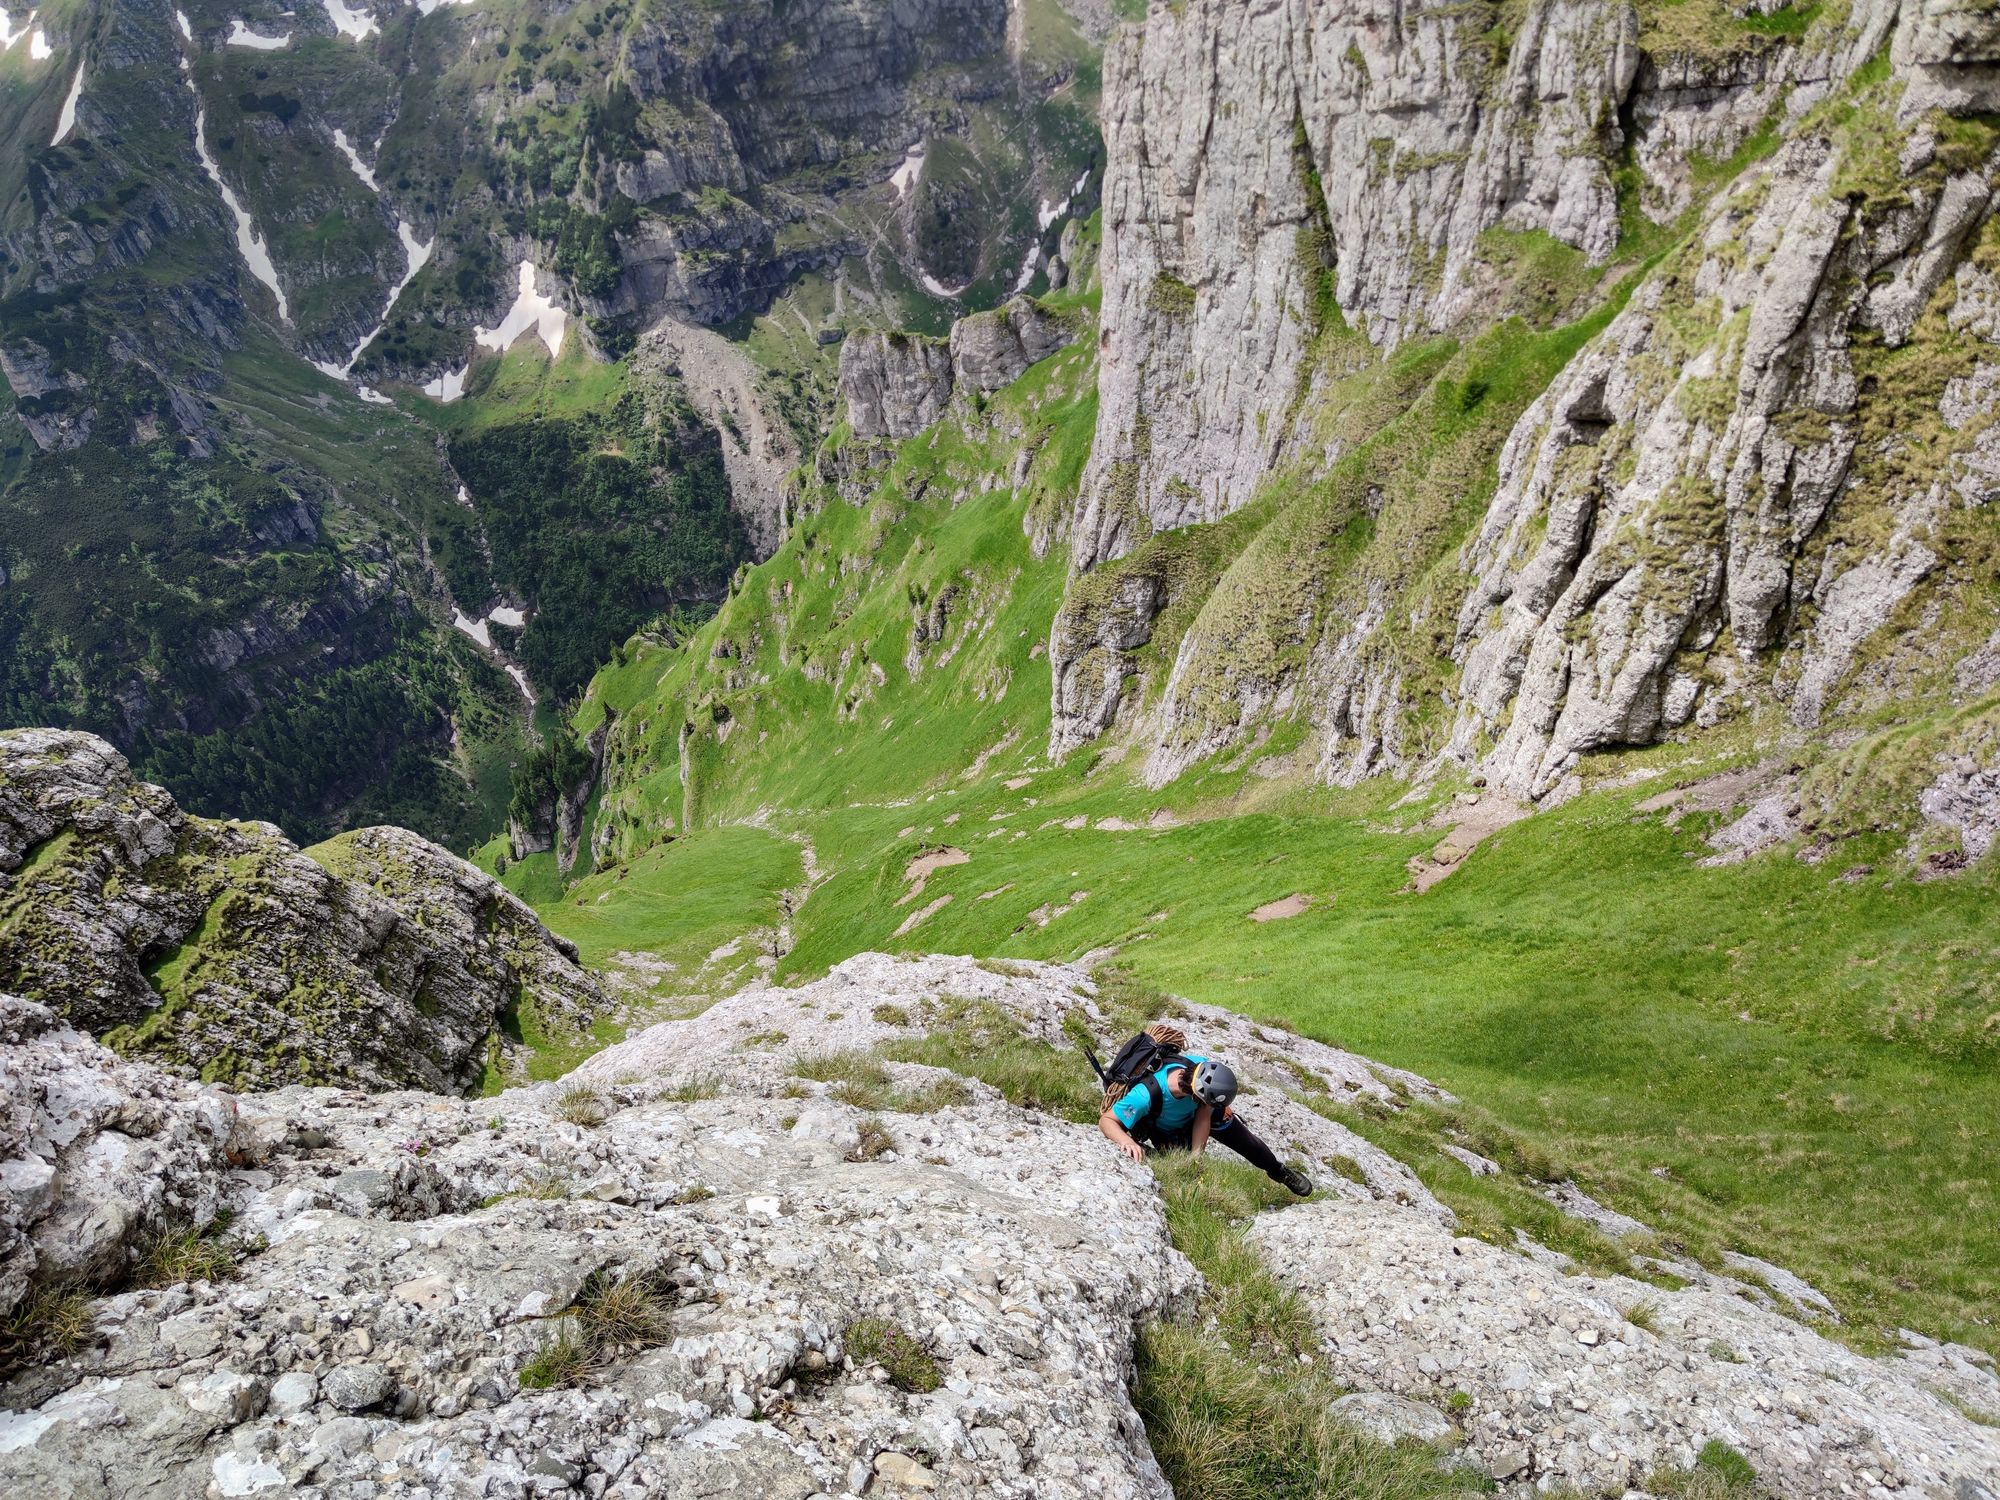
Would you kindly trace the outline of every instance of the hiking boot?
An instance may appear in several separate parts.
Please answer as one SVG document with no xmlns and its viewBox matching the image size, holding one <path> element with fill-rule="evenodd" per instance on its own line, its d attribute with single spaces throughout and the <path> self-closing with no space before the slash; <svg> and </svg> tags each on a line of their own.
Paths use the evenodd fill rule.
<svg viewBox="0 0 2000 1500">
<path fill-rule="evenodd" d="M 1308 1177 L 1296 1168 L 1285 1167 L 1280 1180 L 1292 1193 L 1301 1198 L 1311 1196 L 1314 1187 Z"/>
</svg>

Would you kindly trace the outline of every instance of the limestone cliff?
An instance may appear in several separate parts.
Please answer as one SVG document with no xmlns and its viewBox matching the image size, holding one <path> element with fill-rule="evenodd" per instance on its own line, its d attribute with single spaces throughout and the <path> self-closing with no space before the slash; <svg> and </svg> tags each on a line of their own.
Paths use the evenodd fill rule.
<svg viewBox="0 0 2000 1500">
<path fill-rule="evenodd" d="M 1460 766 L 1522 796 L 1547 797 L 1586 754 L 1737 719 L 1804 729 L 1894 698 L 1910 715 L 1954 692 L 1949 674 L 1996 626 L 1973 581 L 1990 562 L 1993 247 L 1995 35 L 1990 13 L 1888 2 L 1769 28 L 1709 12 L 1588 1 L 1531 5 L 1512 30 L 1455 9 L 1407 16 L 1370 4 L 1194 3 L 1121 31 L 1109 51 L 1097 438 L 1068 532 L 1076 577 L 1052 633 L 1052 753 L 1060 755 L 1127 719 L 1155 783 L 1291 718 L 1312 726 L 1300 762 L 1325 781 Z"/>
<path fill-rule="evenodd" d="M 576 1036 L 608 1008 L 599 986 L 521 902 L 471 865 L 401 829 L 367 828 L 303 853 L 268 824 L 215 822 L 186 815 L 163 790 L 135 780 L 122 756 L 92 736 L 54 731 L 0 732 L 0 984 L 49 1008 L 127 1054 L 239 1087 L 299 1080 L 463 1092 L 491 1071 L 505 1072 L 523 1017 L 553 1036 Z"/>
<path fill-rule="evenodd" d="M 916 436 L 937 421 L 957 392 L 972 398 L 997 391 L 1020 376 L 1029 367 L 1070 344 L 1076 336 L 1077 319 L 1054 312 L 1028 297 L 1016 296 L 997 309 L 955 320 L 947 339 L 939 340 L 905 333 L 868 330 L 849 335 L 841 348 L 838 389 L 853 435 L 866 439 L 905 439 Z"/>
</svg>

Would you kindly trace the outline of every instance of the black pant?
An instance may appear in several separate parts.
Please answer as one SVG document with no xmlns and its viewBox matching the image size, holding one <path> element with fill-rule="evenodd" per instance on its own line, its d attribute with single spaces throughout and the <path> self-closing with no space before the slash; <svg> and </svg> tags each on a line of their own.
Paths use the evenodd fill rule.
<svg viewBox="0 0 2000 1500">
<path fill-rule="evenodd" d="M 1228 1148 L 1275 1181 L 1283 1182 L 1285 1168 L 1268 1146 L 1241 1119 L 1231 1115 L 1215 1121 L 1211 1128 L 1209 1142 Z M 1183 1150 L 1192 1148 L 1192 1124 L 1173 1131 L 1148 1130 L 1141 1138 L 1144 1143 L 1161 1150 Z"/>
</svg>

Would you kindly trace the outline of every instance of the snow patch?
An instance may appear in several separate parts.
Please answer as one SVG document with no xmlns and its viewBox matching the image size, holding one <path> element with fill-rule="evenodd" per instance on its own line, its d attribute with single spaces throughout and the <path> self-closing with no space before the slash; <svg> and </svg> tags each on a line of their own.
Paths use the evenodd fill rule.
<svg viewBox="0 0 2000 1500">
<path fill-rule="evenodd" d="M 895 170 L 889 180 L 894 187 L 899 201 L 913 188 L 921 171 L 925 154 L 924 145 L 920 142 L 910 148 L 904 160 Z"/>
<path fill-rule="evenodd" d="M 225 41 L 225 45 L 265 51 L 283 49 L 290 41 L 290 33 L 273 38 L 254 32 L 240 18 L 231 22 L 231 30 Z"/>
<path fill-rule="evenodd" d="M 447 405 L 463 396 L 469 371 L 469 365 L 464 369 L 454 372 L 447 372 L 433 379 L 423 387 L 424 394 Z"/>
<path fill-rule="evenodd" d="M 455 610 L 452 622 L 453 627 L 473 640 L 484 649 L 493 649 L 487 619 L 474 620 L 464 614 L 463 610 Z"/>
<path fill-rule="evenodd" d="M 971 283 L 967 283 L 955 288 L 947 286 L 927 272 L 920 272 L 920 280 L 925 289 L 935 296 L 946 298 L 955 298 L 961 295 Z"/>
<path fill-rule="evenodd" d="M 505 671 L 515 682 L 527 703 L 532 706 L 538 701 L 525 672 L 518 664 L 508 663 L 505 667 Z"/>
<path fill-rule="evenodd" d="M 176 22 L 185 40 L 192 41 L 193 35 L 190 22 L 185 13 L 177 9 L 174 13 Z"/>
<path fill-rule="evenodd" d="M 1044 197 L 1040 202 L 1038 213 L 1038 229 L 1044 233 L 1056 222 L 1069 212 L 1071 197 L 1066 197 L 1059 202 L 1052 204 Z"/>
<path fill-rule="evenodd" d="M 525 623 L 525 615 L 521 609 L 504 605 L 491 610 L 487 617 L 488 621 L 510 628 L 521 628 Z"/>
<path fill-rule="evenodd" d="M 48 41 L 45 32 L 38 27 L 30 37 L 29 52 L 30 59 L 36 61 L 45 61 L 53 56 L 53 50 Z"/>
<path fill-rule="evenodd" d="M 1024 292 L 1031 283 L 1040 264 L 1042 249 L 1040 241 L 1030 241 L 1019 273 L 1012 289 L 1017 294 Z"/>
<path fill-rule="evenodd" d="M 13 29 L 10 12 L 0 8 L 0 53 L 10 51 L 13 45 L 24 37 L 29 37 L 34 31 L 38 10 L 29 11 L 19 30 Z M 30 52 L 34 56 L 34 44 L 31 39 Z"/>
<path fill-rule="evenodd" d="M 51 140 L 51 146 L 60 144 L 73 128 L 78 104 L 85 77 L 85 66 L 80 60 L 72 84 L 63 105 L 55 132 Z M 36 56 L 37 47 L 43 48 L 40 57 L 49 56 L 42 34 L 39 29 L 31 41 L 31 57 Z"/>
<path fill-rule="evenodd" d="M 365 403 L 390 406 L 394 404 L 392 400 L 375 389 L 366 385 L 359 385 L 356 389 L 358 397 Z"/>
<path fill-rule="evenodd" d="M 407 221 L 398 219 L 397 232 L 407 260 L 404 275 L 390 290 L 379 322 L 361 338 L 350 352 L 345 363 L 336 369 L 321 363 L 319 367 L 340 379 L 346 379 L 365 350 L 383 330 L 399 297 L 428 261 L 435 245 L 435 238 L 429 243 L 419 241 Z M 357 176 L 368 188 L 379 196 L 380 190 L 376 177 L 341 130 L 335 129 L 333 142 Z M 361 391 L 363 399 L 389 404 L 387 398 L 364 387 Z"/>
<path fill-rule="evenodd" d="M 374 173 L 360 157 L 342 130 L 336 129 L 333 134 L 334 143 L 358 178 L 373 191 L 379 194 L 380 188 Z"/>
<path fill-rule="evenodd" d="M 275 298 L 281 320 L 290 323 L 288 300 L 279 282 L 265 242 L 256 232 L 252 219 L 224 179 L 206 141 L 204 105 L 187 59 L 184 55 L 180 61 L 185 82 L 195 100 L 195 146 L 203 167 L 217 187 L 234 221 L 238 249 L 255 277 L 270 289 Z"/>
<path fill-rule="evenodd" d="M 338 0 L 324 0 L 324 7 L 328 17 L 339 35 L 359 42 L 378 29 L 375 19 L 368 11 L 358 8 L 351 8 Z"/>
<path fill-rule="evenodd" d="M 498 327 L 492 330 L 475 329 L 475 342 L 481 346 L 503 353 L 522 335 L 532 329 L 538 334 L 552 358 L 560 354 L 567 314 L 559 305 L 536 290 L 536 266 L 525 259 L 520 265 L 516 300 Z"/>
</svg>

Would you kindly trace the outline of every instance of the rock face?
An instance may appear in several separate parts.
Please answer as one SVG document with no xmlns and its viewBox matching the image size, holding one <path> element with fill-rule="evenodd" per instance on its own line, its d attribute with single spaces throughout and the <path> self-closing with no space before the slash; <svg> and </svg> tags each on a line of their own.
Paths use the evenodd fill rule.
<svg viewBox="0 0 2000 1500">
<path fill-rule="evenodd" d="M 850 335 L 843 344 L 839 367 L 839 391 L 856 437 L 906 439 L 918 435 L 944 414 L 956 390 L 990 393 L 1012 382 L 1033 364 L 1067 346 L 1075 338 L 1074 322 L 1025 297 L 1016 297 L 997 309 L 955 321 L 947 341 L 901 332 L 864 331 Z"/>
<path fill-rule="evenodd" d="M 1928 118 L 1907 135 L 1900 159 L 1907 206 L 1884 219 L 1837 197 L 1834 182 L 1854 165 L 1810 139 L 1789 146 L 1709 220 L 1699 243 L 1666 276 L 1651 282 L 1524 416 L 1502 453 L 1499 489 L 1466 559 L 1475 580 L 1457 621 L 1465 706 L 1453 745 L 1500 785 L 1524 796 L 1546 796 L 1587 750 L 1652 741 L 1694 719 L 1712 723 L 1731 702 L 1777 699 L 1800 728 L 1818 724 L 1865 648 L 1951 551 L 1952 513 L 1988 503 L 1996 440 L 1989 422 L 2000 392 L 1984 379 L 2000 348 L 1954 343 L 1935 379 L 1881 387 L 1866 353 L 1849 352 L 1863 332 L 1891 350 L 1909 343 L 1934 293 L 1957 271 L 1976 279 L 1993 252 L 1990 215 L 2000 162 L 1950 158 Z M 1942 425 L 1942 473 L 1904 473 L 1896 456 L 1928 414 Z"/>
<path fill-rule="evenodd" d="M 0 982 L 127 1052 L 239 1086 L 294 1080 L 461 1091 L 506 1057 L 503 1031 L 522 1013 L 560 1034 L 576 1033 L 609 1006 L 594 980 L 576 966 L 574 952 L 504 888 L 463 861 L 403 830 L 381 828 L 350 832 L 305 854 L 266 824 L 218 823 L 187 816 L 162 789 L 135 780 L 122 756 L 91 735 L 30 729 L 0 733 Z"/>
<path fill-rule="evenodd" d="M 1213 520 L 1242 506 L 1280 452 L 1326 276 L 1344 314 L 1382 345 L 1448 325 L 1472 294 L 1480 234 L 1496 226 L 1544 232 L 1601 262 L 1618 235 L 1610 162 L 1622 142 L 1616 114 L 1639 64 L 1637 18 L 1626 0 L 1535 0 L 1504 56 L 1472 15 L 1438 10 L 1412 16 L 1378 0 L 1271 0 L 1250 6 L 1199 0 L 1151 15 L 1143 30 L 1123 32 L 1107 50 L 1104 310 L 1099 431 L 1073 539 L 1079 569 L 1128 552 L 1151 530 Z"/>
<path fill-rule="evenodd" d="M 953 386 L 950 350 L 944 341 L 900 332 L 864 331 L 850 334 L 842 345 L 839 364 L 839 390 L 846 404 L 849 423 L 857 437 L 899 440 L 914 437 L 936 421 L 949 403 Z"/>
<path fill-rule="evenodd" d="M 1994 79 L 1992 27 L 1960 6 L 1876 3 L 1787 40 L 1668 27 L 1617 2 L 1536 3 L 1511 35 L 1477 31 L 1456 11 L 1389 19 L 1374 5 L 1171 6 L 1109 50 L 1099 422 L 1071 533 L 1075 579 L 1052 633 L 1052 753 L 1062 755 L 1115 724 L 1137 681 L 1146 779 L 1154 785 L 1290 716 L 1312 723 L 1314 774 L 1329 782 L 1463 767 L 1519 798 L 1556 794 L 1583 756 L 1758 712 L 1812 730 L 1836 713 L 1934 686 L 1936 662 L 1970 659 L 1993 620 L 1965 591 L 1967 558 L 1987 555 L 1976 515 L 2000 490 L 1996 360 L 1995 135 L 1980 113 Z M 1394 349 L 1436 332 L 1471 339 L 1513 305 L 1529 262 L 1571 268 L 1556 322 L 1604 307 L 1605 327 L 1489 447 L 1499 478 L 1480 525 L 1407 511 L 1373 487 L 1321 531 L 1312 508 L 1383 419 L 1346 413 L 1355 373 L 1394 368 Z M 1155 554 L 1147 539 L 1233 516 L 1261 492 L 1274 510 L 1218 576 Z M 1684 237 L 1619 300 L 1587 268 L 1638 264 L 1611 172 L 1621 157 L 1636 163 L 1637 206 Z M 1343 545 L 1365 521 L 1375 535 L 1409 537 L 1411 564 Z M 1179 640 L 1152 644 L 1155 614 L 1168 607 L 1193 623 Z M 1110 563 L 1127 577 L 1090 583 Z"/>
<path fill-rule="evenodd" d="M 89 1234 L 100 1295 L 78 1350 L 0 1376 L 0 1485 L 12 1493 L 96 1497 L 587 1495 L 969 1496 L 1168 1499 L 1127 1392 L 1137 1323 L 1186 1314 L 1200 1279 L 1171 1244 L 1153 1180 L 1083 1126 L 1006 1104 L 990 1087 L 916 1064 L 886 1063 L 883 1100 L 798 1076 L 801 1060 L 954 1027 L 972 1007 L 1046 1042 L 1107 1020 L 1081 971 L 1036 963 L 997 974 L 966 959 L 859 956 L 801 990 L 756 989 L 607 1049 L 570 1080 L 479 1100 L 293 1088 L 235 1099 L 114 1058 L 34 1005 L 0 999 L 9 1108 L 0 1142 L 0 1317 L 58 1280 Z M 1318 1199 L 1264 1216 L 1250 1238 L 1319 1320 L 1347 1419 L 1373 1434 L 1459 1443 L 1512 1494 L 1541 1485 L 1622 1483 L 1715 1437 L 1750 1455 L 1774 1493 L 1799 1500 L 1882 1482 L 1937 1496 L 2000 1482 L 2000 1439 L 1947 1404 L 2000 1413 L 2000 1385 L 1975 1351 L 1918 1343 L 1899 1358 L 1863 1359 L 1744 1299 L 1753 1290 L 1689 1266 L 1689 1291 L 1558 1274 L 1545 1260 L 1453 1236 L 1452 1218 L 1410 1171 L 1284 1093 L 1294 1083 L 1395 1108 L 1404 1094 L 1444 1097 L 1419 1078 L 1201 1006 L 1181 1023 L 1240 1067 L 1256 1127 L 1323 1178 Z M 235 1278 L 117 1289 L 119 1274 L 158 1226 L 200 1225 L 230 1209 Z M 570 1384 L 536 1385 L 538 1356 L 596 1326 L 595 1362 Z M 626 1282 L 651 1294 L 622 1344 L 590 1321 L 606 1286 Z M 878 1362 L 886 1329 L 921 1352 L 897 1380 Z M 1630 1223 L 1573 1193 L 1562 1201 L 1612 1227 Z M 1643 1298 L 1657 1307 L 1650 1334 L 1620 1315 Z"/>
<path fill-rule="evenodd" d="M 1262 1220 L 1250 1236 L 1279 1279 L 1304 1294 L 1347 1382 L 1366 1390 L 1437 1404 L 1462 1391 L 1473 1399 L 1458 1420 L 1489 1473 L 1515 1487 L 1546 1479 L 1591 1493 L 1623 1491 L 1655 1467 L 1690 1469 L 1704 1444 L 1720 1440 L 1747 1457 L 1762 1487 L 1785 1497 L 1865 1492 L 1878 1483 L 1920 1494 L 1966 1494 L 1955 1483 L 1993 1483 L 2000 1474 L 2000 1440 L 1991 1429 L 1962 1421 L 1939 1391 L 1986 1411 L 2000 1391 L 1990 1361 L 1976 1351 L 1919 1343 L 1904 1359 L 1867 1359 L 1745 1299 L 1727 1284 L 1671 1291 L 1631 1278 L 1568 1274 L 1556 1265 L 1467 1238 L 1386 1205 L 1307 1204 Z M 1397 1307 L 1428 1311 L 1407 1323 L 1387 1313 Z"/>
</svg>

